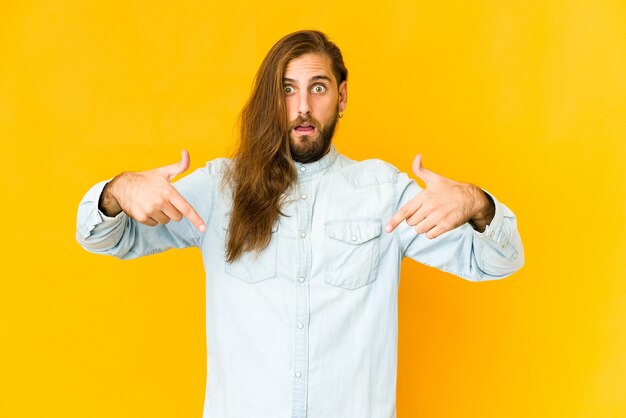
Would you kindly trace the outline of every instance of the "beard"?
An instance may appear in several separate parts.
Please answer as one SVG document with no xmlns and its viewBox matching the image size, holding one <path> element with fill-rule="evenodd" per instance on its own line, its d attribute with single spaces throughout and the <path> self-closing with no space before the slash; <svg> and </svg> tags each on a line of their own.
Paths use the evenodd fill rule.
<svg viewBox="0 0 626 418">
<path fill-rule="evenodd" d="M 327 124 L 323 126 L 315 119 L 309 116 L 305 118 L 300 116 L 290 125 L 289 136 L 289 140 L 291 155 L 293 160 L 300 163 L 308 163 L 316 161 L 320 159 L 329 151 L 336 126 L 338 118 L 338 112 L 334 112 L 332 117 Z M 312 135 L 301 135 L 296 138 L 293 129 L 303 123 L 307 123 L 314 126 L 316 132 Z"/>
</svg>

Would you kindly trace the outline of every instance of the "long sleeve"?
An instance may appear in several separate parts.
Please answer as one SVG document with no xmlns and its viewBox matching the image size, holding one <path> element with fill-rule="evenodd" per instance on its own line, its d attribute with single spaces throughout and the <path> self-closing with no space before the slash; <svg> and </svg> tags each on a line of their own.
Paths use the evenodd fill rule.
<svg viewBox="0 0 626 418">
<path fill-rule="evenodd" d="M 492 196 L 495 204 L 495 215 L 492 221 L 482 233 L 475 230 L 467 223 L 434 239 L 429 239 L 423 234 L 418 234 L 415 229 L 404 222 L 397 227 L 397 235 L 403 256 L 409 257 L 419 262 L 445 271 L 471 281 L 482 281 L 503 278 L 520 269 L 524 262 L 523 246 L 517 228 L 516 218 L 512 211 Z M 422 190 L 416 182 L 403 173 L 398 176 L 396 210 L 405 204 Z"/>
<path fill-rule="evenodd" d="M 131 259 L 164 251 L 171 248 L 183 248 L 193 246 L 200 247 L 201 234 L 186 217 L 179 222 L 171 221 L 165 225 L 159 225 L 152 227 L 144 225 L 132 219 L 123 212 L 114 217 L 108 217 L 101 212 L 98 207 L 99 198 L 107 181 L 96 183 L 85 195 L 78 206 L 76 238 L 79 244 L 88 251 L 98 254 L 112 255 L 121 259 Z M 174 188 L 190 203 L 208 225 L 208 220 L 211 214 L 212 188 L 207 167 L 197 170 L 173 184 Z"/>
</svg>

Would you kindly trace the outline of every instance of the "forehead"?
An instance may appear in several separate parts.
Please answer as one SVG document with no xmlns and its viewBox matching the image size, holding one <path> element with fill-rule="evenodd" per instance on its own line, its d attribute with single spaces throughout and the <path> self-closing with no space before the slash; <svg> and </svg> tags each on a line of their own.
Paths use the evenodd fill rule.
<svg viewBox="0 0 626 418">
<path fill-rule="evenodd" d="M 307 80 L 315 76 L 326 76 L 336 82 L 332 69 L 330 58 L 326 55 L 314 53 L 308 53 L 293 59 L 289 61 L 285 70 L 285 78 L 297 80 Z"/>
</svg>

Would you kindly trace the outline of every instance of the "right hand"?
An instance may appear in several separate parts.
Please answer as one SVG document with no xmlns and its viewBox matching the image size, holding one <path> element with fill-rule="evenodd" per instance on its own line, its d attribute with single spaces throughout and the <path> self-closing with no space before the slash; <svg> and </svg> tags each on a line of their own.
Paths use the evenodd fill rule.
<svg viewBox="0 0 626 418">
<path fill-rule="evenodd" d="M 167 224 L 170 220 L 179 221 L 184 217 L 188 218 L 201 233 L 207 229 L 202 219 L 192 206 L 186 201 L 170 183 L 174 177 L 186 171 L 189 167 L 189 155 L 187 151 L 183 149 L 182 158 L 178 163 L 142 172 L 125 172 L 116 177 L 104 187 L 99 207 L 106 216 L 114 216 L 123 211 L 130 217 L 143 224 L 150 226 L 155 226 L 159 224 Z"/>
</svg>

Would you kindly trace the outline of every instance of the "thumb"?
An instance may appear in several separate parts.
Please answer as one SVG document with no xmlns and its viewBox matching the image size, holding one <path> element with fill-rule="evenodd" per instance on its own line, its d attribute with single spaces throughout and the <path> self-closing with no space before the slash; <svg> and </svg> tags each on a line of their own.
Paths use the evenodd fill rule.
<svg viewBox="0 0 626 418">
<path fill-rule="evenodd" d="M 176 176 L 184 172 L 188 169 L 190 164 L 190 160 L 189 153 L 183 149 L 182 152 L 181 160 L 178 162 L 167 166 L 161 167 L 160 172 L 166 177 L 169 182 Z"/>
<path fill-rule="evenodd" d="M 419 177 L 428 187 L 429 181 L 430 183 L 433 179 L 436 174 L 427 169 L 422 166 L 422 155 L 418 154 L 414 159 L 412 166 L 413 171 L 415 175 Z"/>
</svg>

